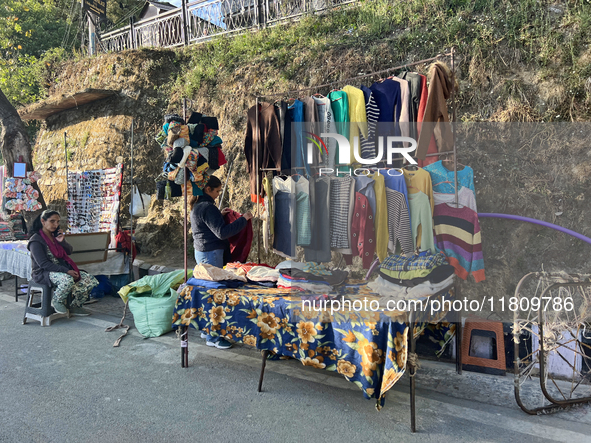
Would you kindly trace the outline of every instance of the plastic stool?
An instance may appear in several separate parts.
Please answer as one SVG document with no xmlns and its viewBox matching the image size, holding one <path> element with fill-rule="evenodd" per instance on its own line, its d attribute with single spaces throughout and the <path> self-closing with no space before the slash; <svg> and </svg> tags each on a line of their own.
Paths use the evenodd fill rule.
<svg viewBox="0 0 591 443">
<path fill-rule="evenodd" d="M 462 368 L 469 371 L 482 372 L 495 375 L 505 375 L 506 371 L 506 365 L 503 326 L 502 322 L 490 321 L 478 318 L 467 318 L 463 328 L 462 353 Z M 489 337 L 495 341 L 496 349 L 496 358 L 492 359 L 472 356 L 470 354 L 471 341 L 473 336 Z"/>
<path fill-rule="evenodd" d="M 64 317 L 69 317 L 68 313 L 63 314 L 57 313 L 51 304 L 53 289 L 49 286 L 29 281 L 28 284 L 27 298 L 23 323 L 25 325 L 28 318 L 40 322 L 41 326 L 50 326 L 53 320 Z M 36 292 L 41 292 L 41 303 L 37 303 L 33 304 L 33 294 Z"/>
</svg>

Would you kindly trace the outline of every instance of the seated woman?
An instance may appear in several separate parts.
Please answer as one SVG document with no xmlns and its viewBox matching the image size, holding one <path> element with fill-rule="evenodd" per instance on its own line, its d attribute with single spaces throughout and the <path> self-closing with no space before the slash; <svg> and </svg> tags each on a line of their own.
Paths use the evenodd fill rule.
<svg viewBox="0 0 591 443">
<path fill-rule="evenodd" d="M 73 252 L 73 248 L 65 239 L 65 235 L 59 227 L 60 221 L 60 215 L 57 211 L 46 210 L 34 220 L 32 228 L 33 234 L 30 239 L 27 246 L 31 253 L 32 261 L 32 278 L 34 282 L 55 287 L 52 304 L 57 313 L 67 313 L 69 308 L 70 314 L 76 316 L 86 316 L 91 314 L 81 306 L 87 301 L 92 290 L 99 283 L 94 276 L 79 270 L 75 263 L 69 256 Z M 68 298 L 71 294 L 71 301 L 68 305 Z"/>
<path fill-rule="evenodd" d="M 247 221 L 253 217 L 250 211 L 230 224 L 226 224 L 223 217 L 227 210 L 220 211 L 214 203 L 222 191 L 221 181 L 216 176 L 211 176 L 203 190 L 204 194 L 199 197 L 191 197 L 191 223 L 194 241 L 195 257 L 197 264 L 206 263 L 221 268 L 223 267 L 223 257 L 226 244 L 225 240 L 237 234 L 247 226 Z M 221 337 L 214 338 L 202 333 L 202 338 L 206 338 L 207 345 L 221 349 L 227 349 L 231 347 L 231 343 Z"/>
</svg>

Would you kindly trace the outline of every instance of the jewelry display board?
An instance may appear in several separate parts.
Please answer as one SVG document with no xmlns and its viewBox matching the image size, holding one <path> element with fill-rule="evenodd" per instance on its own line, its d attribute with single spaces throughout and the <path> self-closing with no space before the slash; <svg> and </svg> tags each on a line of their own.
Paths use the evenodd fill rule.
<svg viewBox="0 0 591 443">
<path fill-rule="evenodd" d="M 123 165 L 119 164 L 114 168 L 76 172 L 68 172 L 68 201 L 67 205 L 68 215 L 68 233 L 116 232 L 118 220 L 123 170 Z"/>
</svg>

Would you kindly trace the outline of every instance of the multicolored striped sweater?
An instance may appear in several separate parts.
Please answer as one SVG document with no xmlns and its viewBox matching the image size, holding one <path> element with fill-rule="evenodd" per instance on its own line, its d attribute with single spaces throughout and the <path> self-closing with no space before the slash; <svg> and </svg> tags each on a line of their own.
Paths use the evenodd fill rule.
<svg viewBox="0 0 591 443">
<path fill-rule="evenodd" d="M 482 251 L 480 227 L 477 213 L 465 206 L 457 208 L 446 203 L 435 205 L 434 216 L 434 228 L 437 247 L 445 253 L 450 264 L 454 266 L 456 275 L 465 280 L 471 273 L 476 282 L 485 281 L 484 264 Z"/>
</svg>

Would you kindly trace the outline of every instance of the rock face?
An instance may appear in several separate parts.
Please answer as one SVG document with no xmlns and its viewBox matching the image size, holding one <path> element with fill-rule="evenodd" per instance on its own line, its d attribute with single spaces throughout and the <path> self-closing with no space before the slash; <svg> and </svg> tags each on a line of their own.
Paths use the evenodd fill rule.
<svg viewBox="0 0 591 443">
<path fill-rule="evenodd" d="M 160 200 L 153 197 L 150 206 L 150 210 L 148 216 L 137 219 L 137 227 L 135 231 L 135 236 L 140 245 L 142 254 L 149 254 L 153 256 L 157 256 L 161 254 L 182 249 L 184 244 L 183 229 L 183 206 L 181 198 L 177 198 L 175 202 Z M 190 246 L 189 254 L 192 255 L 192 237 L 189 235 L 188 245 Z"/>
</svg>

